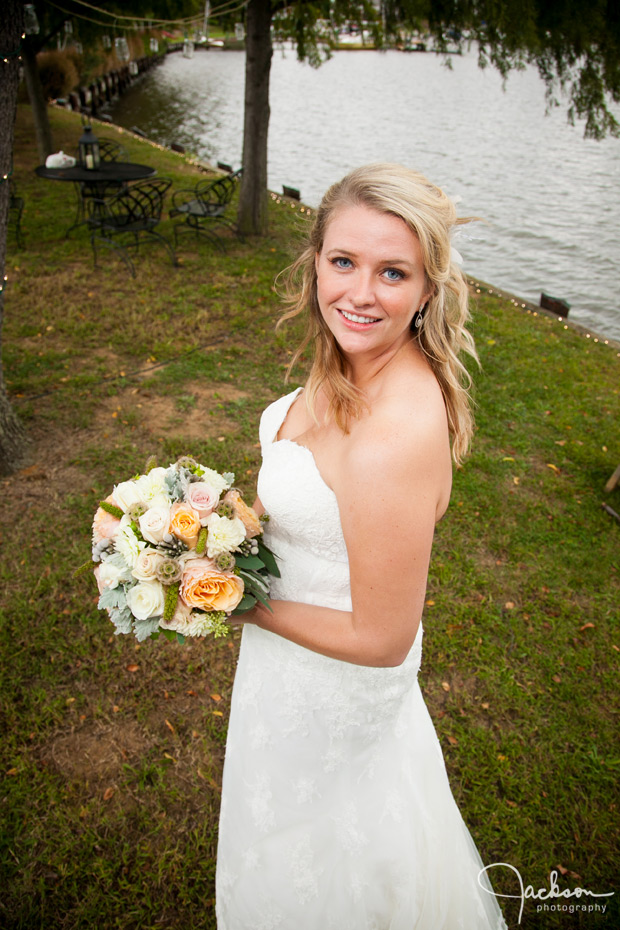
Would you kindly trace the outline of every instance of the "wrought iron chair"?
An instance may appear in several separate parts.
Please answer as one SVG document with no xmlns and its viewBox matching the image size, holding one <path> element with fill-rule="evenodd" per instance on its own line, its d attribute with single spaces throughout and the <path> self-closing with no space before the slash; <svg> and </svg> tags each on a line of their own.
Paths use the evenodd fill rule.
<svg viewBox="0 0 620 930">
<path fill-rule="evenodd" d="M 108 200 L 91 200 L 88 204 L 88 216 L 87 223 L 91 230 L 91 241 L 96 266 L 98 249 L 104 247 L 115 250 L 121 257 L 135 278 L 135 268 L 126 249 L 134 247 L 138 249 L 140 237 L 164 244 L 174 267 L 179 265 L 173 248 L 166 238 L 154 229 L 161 220 L 165 196 L 172 183 L 170 179 L 160 178 L 135 183 Z"/>
<path fill-rule="evenodd" d="M 177 190 L 173 194 L 173 204 L 170 214 L 171 219 L 177 216 L 183 217 L 182 221 L 174 225 L 175 248 L 177 247 L 179 234 L 185 231 L 192 232 L 197 236 L 203 235 L 222 251 L 225 251 L 224 241 L 218 234 L 218 228 L 230 229 L 235 235 L 239 235 L 235 222 L 226 215 L 242 172 L 242 168 L 235 172 L 218 178 L 199 182 L 194 188 Z"/>
<path fill-rule="evenodd" d="M 24 242 L 21 227 L 21 218 L 24 207 L 24 199 L 17 194 L 17 189 L 15 183 L 9 179 L 9 203 L 8 226 L 9 231 L 14 231 L 17 245 L 20 249 L 24 248 Z"/>
<path fill-rule="evenodd" d="M 120 181 L 107 181 L 103 182 L 76 182 L 75 186 L 77 198 L 77 211 L 75 221 L 65 234 L 67 238 L 71 231 L 85 222 L 87 211 L 87 203 L 94 200 L 100 201 L 108 199 L 127 188 L 127 183 Z M 125 160 L 127 156 L 124 148 L 116 140 L 105 138 L 99 138 L 100 159 L 104 162 L 112 162 Z"/>
</svg>

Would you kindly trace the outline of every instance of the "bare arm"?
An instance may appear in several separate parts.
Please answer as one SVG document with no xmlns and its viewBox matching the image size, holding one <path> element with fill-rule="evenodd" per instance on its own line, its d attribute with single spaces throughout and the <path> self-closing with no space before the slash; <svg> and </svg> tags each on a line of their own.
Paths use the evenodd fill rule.
<svg viewBox="0 0 620 930">
<path fill-rule="evenodd" d="M 246 616 L 249 621 L 319 653 L 356 664 L 372 666 L 396 666 L 403 662 L 415 638 L 422 614 L 434 528 L 451 469 L 445 423 L 430 414 L 410 424 L 384 424 L 381 434 L 354 444 L 342 468 L 342 478 L 335 487 L 349 558 L 352 601 L 352 611 L 343 611 L 295 602 L 271 600 L 272 613 L 261 606 Z"/>
</svg>

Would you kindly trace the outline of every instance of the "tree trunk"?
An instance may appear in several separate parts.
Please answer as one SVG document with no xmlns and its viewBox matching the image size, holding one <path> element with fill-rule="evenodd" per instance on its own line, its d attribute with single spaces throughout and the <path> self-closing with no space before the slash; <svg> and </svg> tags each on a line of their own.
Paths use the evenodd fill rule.
<svg viewBox="0 0 620 930">
<path fill-rule="evenodd" d="M 264 235 L 267 230 L 267 208 L 268 204 L 267 185 L 267 146 L 270 111 L 269 100 L 269 83 L 272 53 L 271 30 L 271 0 L 250 0 L 247 9 L 244 132 L 242 165 L 243 169 L 240 193 L 238 224 L 240 232 L 246 235 Z"/>
<path fill-rule="evenodd" d="M 36 61 L 37 47 L 35 42 L 27 35 L 22 42 L 22 54 L 26 84 L 31 105 L 36 134 L 37 147 L 40 163 L 44 164 L 47 156 L 53 152 L 53 144 L 47 109 L 47 102 L 44 95 Z"/>
<path fill-rule="evenodd" d="M 9 187 L 8 178 L 11 174 L 15 118 L 19 77 L 19 55 L 23 23 L 23 5 L 21 0 L 5 0 L 4 12 L 0 20 L 0 288 L 0 376 L 0 474 L 5 475 L 14 472 L 23 462 L 26 448 L 26 438 L 22 427 L 11 406 L 4 382 L 1 353 L 1 332 L 6 285 L 5 274 L 9 197 Z"/>
</svg>

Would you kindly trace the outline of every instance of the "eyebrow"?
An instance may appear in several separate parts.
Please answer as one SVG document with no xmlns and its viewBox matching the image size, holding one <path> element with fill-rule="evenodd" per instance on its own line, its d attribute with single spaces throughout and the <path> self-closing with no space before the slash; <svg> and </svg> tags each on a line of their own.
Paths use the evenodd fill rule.
<svg viewBox="0 0 620 930">
<path fill-rule="evenodd" d="M 379 264 L 386 265 L 403 265 L 411 268 L 415 267 L 415 263 L 405 258 L 395 258 L 387 259 L 379 259 Z M 344 248 L 332 247 L 325 253 L 328 258 L 331 255 L 336 255 L 346 257 L 356 257 L 358 253 Z"/>
</svg>

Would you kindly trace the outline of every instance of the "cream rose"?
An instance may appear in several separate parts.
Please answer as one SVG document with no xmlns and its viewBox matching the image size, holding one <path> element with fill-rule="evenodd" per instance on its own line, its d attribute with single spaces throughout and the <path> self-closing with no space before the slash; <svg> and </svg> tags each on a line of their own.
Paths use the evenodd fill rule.
<svg viewBox="0 0 620 930">
<path fill-rule="evenodd" d="M 112 589 L 116 588 L 125 575 L 125 571 L 113 563 L 104 561 L 95 567 L 94 572 L 100 595 L 108 588 Z"/>
<path fill-rule="evenodd" d="M 237 517 L 230 519 L 226 517 L 220 517 L 215 511 L 208 519 L 207 553 L 210 558 L 214 558 L 221 553 L 234 551 L 246 537 L 246 531 L 243 522 Z"/>
<path fill-rule="evenodd" d="M 157 582 L 151 581 L 147 582 L 140 582 L 130 589 L 127 593 L 127 605 L 136 619 L 141 620 L 145 620 L 155 616 L 163 614 L 165 599 L 165 594 L 163 586 Z"/>
<path fill-rule="evenodd" d="M 132 572 L 132 576 L 140 581 L 151 581 L 156 579 L 157 575 L 157 568 L 165 559 L 164 555 L 151 548 L 147 548 L 141 551 Z"/>
<path fill-rule="evenodd" d="M 243 522 L 246 532 L 246 538 L 254 538 L 262 533 L 262 527 L 258 516 L 254 510 L 245 503 L 239 491 L 235 487 L 227 492 L 223 499 L 224 503 L 229 503 L 233 506 L 236 516 Z"/>
<path fill-rule="evenodd" d="M 186 563 L 180 587 L 180 596 L 187 606 L 208 611 L 215 610 L 230 612 L 237 606 L 243 597 L 244 587 L 242 579 L 233 574 L 219 572 L 213 568 L 213 564 L 210 559 L 194 559 Z"/>
<path fill-rule="evenodd" d="M 190 549 L 195 547 L 201 527 L 201 523 L 197 511 L 187 504 L 181 502 L 173 504 L 170 510 L 170 518 L 169 531 L 188 546 Z"/>
<path fill-rule="evenodd" d="M 155 506 L 149 508 L 138 520 L 139 527 L 144 538 L 155 545 L 163 541 L 164 536 L 169 533 L 170 515 L 171 512 L 168 506 Z"/>
<path fill-rule="evenodd" d="M 219 501 L 219 492 L 210 485 L 203 482 L 193 482 L 189 484 L 186 495 L 186 501 L 197 513 L 202 523 L 212 512 Z"/>
<path fill-rule="evenodd" d="M 128 480 L 115 486 L 113 492 L 113 500 L 125 513 L 133 504 L 144 503 L 138 482 L 134 480 Z"/>
</svg>

